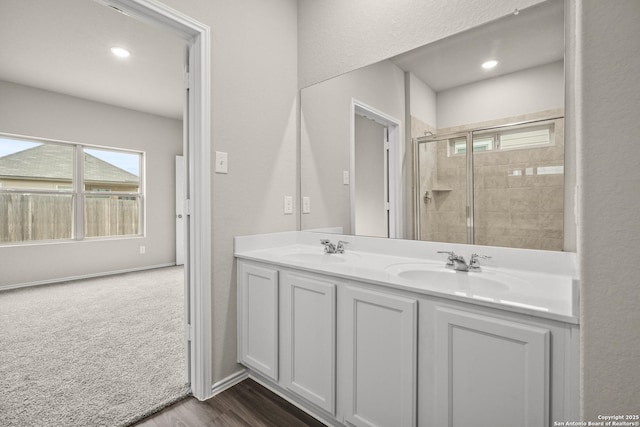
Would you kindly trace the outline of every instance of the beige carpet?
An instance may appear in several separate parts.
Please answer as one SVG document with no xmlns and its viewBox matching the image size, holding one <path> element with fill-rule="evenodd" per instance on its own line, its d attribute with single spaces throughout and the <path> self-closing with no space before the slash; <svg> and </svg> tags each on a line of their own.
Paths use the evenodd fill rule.
<svg viewBox="0 0 640 427">
<path fill-rule="evenodd" d="M 155 270 L 0 292 L 0 426 L 125 426 L 177 400 L 186 395 L 183 320 L 183 270 L 180 266 Z"/>
</svg>

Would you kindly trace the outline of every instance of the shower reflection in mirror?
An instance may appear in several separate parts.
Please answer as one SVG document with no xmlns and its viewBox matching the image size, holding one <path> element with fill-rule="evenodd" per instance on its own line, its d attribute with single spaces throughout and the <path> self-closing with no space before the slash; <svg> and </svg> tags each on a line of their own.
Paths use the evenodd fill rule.
<svg viewBox="0 0 640 427">
<path fill-rule="evenodd" d="M 442 136 L 428 135 L 415 138 L 416 238 L 422 240 L 552 250 L 563 250 L 564 154 L 564 120 L 560 115 L 539 120 L 466 131 Z"/>
</svg>

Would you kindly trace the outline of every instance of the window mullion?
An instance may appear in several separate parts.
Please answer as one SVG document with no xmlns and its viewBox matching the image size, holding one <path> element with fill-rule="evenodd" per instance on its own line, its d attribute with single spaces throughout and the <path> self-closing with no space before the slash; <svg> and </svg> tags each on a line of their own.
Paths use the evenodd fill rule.
<svg viewBox="0 0 640 427">
<path fill-rule="evenodd" d="M 84 197 L 84 153 L 82 145 L 75 145 L 74 170 L 74 180 L 73 184 L 75 200 L 74 209 L 75 239 L 78 240 L 84 240 L 85 236 Z"/>
</svg>

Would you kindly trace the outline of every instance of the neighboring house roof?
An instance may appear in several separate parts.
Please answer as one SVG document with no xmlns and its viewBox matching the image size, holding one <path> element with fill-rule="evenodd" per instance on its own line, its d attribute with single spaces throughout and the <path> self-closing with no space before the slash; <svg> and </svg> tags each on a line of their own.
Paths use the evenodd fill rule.
<svg viewBox="0 0 640 427">
<path fill-rule="evenodd" d="M 49 180 L 64 181 L 71 181 L 73 176 L 73 149 L 60 149 L 61 146 L 50 144 L 43 144 L 25 150 L 0 157 L 0 178 Z M 119 183 L 139 183 L 139 177 L 127 171 L 87 153 L 83 153 L 85 157 L 84 168 L 85 181 Z"/>
</svg>

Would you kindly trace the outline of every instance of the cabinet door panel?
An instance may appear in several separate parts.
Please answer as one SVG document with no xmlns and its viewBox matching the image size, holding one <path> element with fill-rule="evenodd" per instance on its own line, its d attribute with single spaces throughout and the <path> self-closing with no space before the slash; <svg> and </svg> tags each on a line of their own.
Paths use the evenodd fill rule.
<svg viewBox="0 0 640 427">
<path fill-rule="evenodd" d="M 460 427 L 474 425 L 541 427 L 548 425 L 549 373 L 549 330 L 515 322 L 447 308 L 438 308 L 436 314 L 436 386 L 438 403 L 436 407 L 437 425 Z"/>
<path fill-rule="evenodd" d="M 326 281 L 287 272 L 283 277 L 284 306 L 283 315 L 283 347 L 287 357 L 286 376 L 283 372 L 283 380 L 287 388 L 329 412 L 335 415 L 335 315 L 335 284 Z"/>
<path fill-rule="evenodd" d="M 402 427 L 415 425 L 416 377 L 416 360 L 417 304 L 416 300 L 349 287 L 345 290 L 344 315 L 346 334 L 345 355 L 347 359 L 346 404 L 346 420 L 353 425 L 358 426 Z"/>
<path fill-rule="evenodd" d="M 240 321 L 239 356 L 242 363 L 276 381 L 278 380 L 278 270 L 242 263 L 239 268 L 240 277 L 239 296 L 241 318 Z"/>
</svg>

